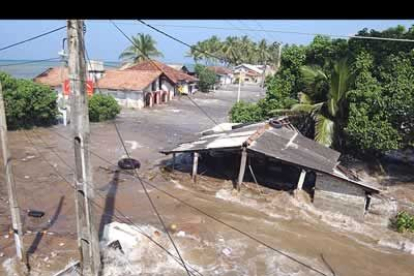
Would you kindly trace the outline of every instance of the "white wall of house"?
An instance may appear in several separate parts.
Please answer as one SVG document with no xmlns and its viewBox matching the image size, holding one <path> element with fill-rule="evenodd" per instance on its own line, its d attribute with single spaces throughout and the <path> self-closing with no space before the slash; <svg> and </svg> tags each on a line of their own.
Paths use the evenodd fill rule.
<svg viewBox="0 0 414 276">
<path fill-rule="evenodd" d="M 109 95 L 113 96 L 120 106 L 127 108 L 138 109 L 142 109 L 144 106 L 144 95 L 143 91 L 130 91 L 112 90 L 108 90 L 102 89 L 100 90 L 102 94 Z"/>
<path fill-rule="evenodd" d="M 172 100 L 174 96 L 174 90 L 175 90 L 173 85 L 169 82 L 166 80 L 162 80 L 161 85 L 161 90 L 166 91 L 170 92 L 169 93 L 169 100 Z"/>
</svg>

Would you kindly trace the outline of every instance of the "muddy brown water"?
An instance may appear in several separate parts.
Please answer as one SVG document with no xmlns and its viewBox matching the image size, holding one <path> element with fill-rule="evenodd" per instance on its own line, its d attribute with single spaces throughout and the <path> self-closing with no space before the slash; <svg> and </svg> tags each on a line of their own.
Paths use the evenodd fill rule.
<svg viewBox="0 0 414 276">
<path fill-rule="evenodd" d="M 149 192 L 163 218 L 168 226 L 174 225 L 173 237 L 187 264 L 204 275 L 408 275 L 414 275 L 414 255 L 410 254 L 410 237 L 406 237 L 379 226 L 362 224 L 345 217 L 320 212 L 308 204 L 297 201 L 287 192 L 268 189 L 259 190 L 253 183 L 247 183 L 239 194 L 232 193 L 232 182 L 200 175 L 197 185 L 192 183 L 188 174 L 180 172 L 168 173 L 160 171 L 157 165 L 166 158 L 157 151 L 190 138 L 200 131 L 211 126 L 210 122 L 184 100 L 149 111 L 145 110 L 138 116 L 126 110 L 117 121 L 131 155 L 141 162 L 140 174 L 161 189 L 217 219 L 215 220 L 148 186 Z M 66 178 L 70 183 L 73 179 L 73 152 L 69 138 L 70 130 L 60 126 L 52 128 L 10 132 L 11 151 L 14 158 L 13 165 L 26 235 L 25 246 L 31 249 L 30 259 L 34 275 L 51 275 L 72 260 L 78 259 L 76 240 L 76 225 L 73 189 L 61 177 Z M 92 150 L 115 165 L 110 164 L 92 155 L 94 179 L 96 190 L 96 226 L 102 226 L 115 220 L 112 216 L 119 210 L 142 229 L 144 233 L 155 239 L 169 251 L 176 255 L 160 224 L 149 205 L 140 183 L 127 174 L 121 173 L 114 177 L 117 162 L 124 154 L 112 123 L 92 124 L 91 130 Z M 181 266 L 157 246 L 139 234 L 141 243 L 139 247 L 129 249 L 127 257 L 114 256 L 106 258 L 104 275 L 186 275 Z M 12 236 L 6 237 L 10 224 L 4 186 L 2 181 L 0 208 L 0 246 L 1 258 L 0 275 L 13 275 L 10 260 L 14 253 Z M 200 95 L 200 103 L 211 112 L 217 114 L 217 120 L 224 121 L 230 103 L 225 100 L 208 103 L 210 96 Z M 25 214 L 27 209 L 41 210 L 47 214 L 42 218 L 30 218 Z"/>
</svg>

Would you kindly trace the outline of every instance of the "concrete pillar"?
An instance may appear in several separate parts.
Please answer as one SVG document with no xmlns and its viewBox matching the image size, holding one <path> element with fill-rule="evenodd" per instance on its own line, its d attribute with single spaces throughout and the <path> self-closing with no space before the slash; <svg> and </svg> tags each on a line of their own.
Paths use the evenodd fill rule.
<svg viewBox="0 0 414 276">
<path fill-rule="evenodd" d="M 195 183 L 196 181 L 197 172 L 198 166 L 198 160 L 199 154 L 196 152 L 194 152 L 193 155 L 193 162 L 192 175 L 192 179 Z"/>
<path fill-rule="evenodd" d="M 246 148 L 243 148 L 241 155 L 241 160 L 240 167 L 237 184 L 237 190 L 240 191 L 240 186 L 243 181 L 246 165 L 247 159 L 247 155 Z"/>
<path fill-rule="evenodd" d="M 306 172 L 303 168 L 301 171 L 297 185 L 297 190 L 302 190 L 304 181 L 305 180 Z"/>
</svg>

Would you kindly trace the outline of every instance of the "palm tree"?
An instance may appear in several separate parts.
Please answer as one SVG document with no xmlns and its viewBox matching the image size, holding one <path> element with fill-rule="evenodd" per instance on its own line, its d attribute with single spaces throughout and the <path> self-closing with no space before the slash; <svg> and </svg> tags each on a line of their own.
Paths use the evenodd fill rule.
<svg viewBox="0 0 414 276">
<path fill-rule="evenodd" d="M 136 36 L 132 36 L 133 45 L 128 47 L 123 51 L 119 57 L 119 59 L 127 61 L 138 62 L 149 59 L 147 57 L 163 57 L 163 54 L 157 50 L 156 46 L 156 42 L 150 35 L 146 34 L 139 34 Z"/>
<path fill-rule="evenodd" d="M 299 94 L 299 103 L 291 107 L 291 111 L 296 112 L 306 112 L 315 120 L 315 140 L 321 144 L 331 147 L 335 141 L 339 145 L 343 144 L 339 136 L 340 126 L 343 122 L 346 108 L 346 96 L 354 80 L 354 76 L 351 72 L 346 59 L 342 59 L 334 64 L 334 67 L 329 78 L 326 74 L 319 69 L 311 66 L 302 66 L 301 71 L 305 87 L 304 91 Z"/>
<path fill-rule="evenodd" d="M 230 36 L 228 37 L 227 37 L 223 44 L 222 48 L 222 52 L 224 56 L 225 56 L 229 63 L 236 65 L 240 63 L 241 59 L 241 49 L 240 45 L 239 38 L 234 36 Z"/>
<path fill-rule="evenodd" d="M 258 60 L 262 65 L 270 59 L 270 55 L 266 40 L 264 39 L 262 39 L 258 44 L 257 46 Z"/>
</svg>

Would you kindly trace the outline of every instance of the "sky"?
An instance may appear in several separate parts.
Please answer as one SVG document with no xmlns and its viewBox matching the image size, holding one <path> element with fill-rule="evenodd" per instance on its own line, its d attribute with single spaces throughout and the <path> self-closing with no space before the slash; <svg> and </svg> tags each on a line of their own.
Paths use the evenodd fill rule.
<svg viewBox="0 0 414 276">
<path fill-rule="evenodd" d="M 291 44 L 309 44 L 314 36 L 287 33 L 271 32 L 266 30 L 301 32 L 340 35 L 353 35 L 363 28 L 382 30 L 399 25 L 404 25 L 407 29 L 414 24 L 414 20 L 144 20 L 149 24 L 191 45 L 215 35 L 222 39 L 229 35 L 238 36 L 248 34 L 250 38 L 256 41 L 265 37 L 269 42 L 276 41 Z M 91 59 L 110 61 L 118 61 L 119 54 L 131 43 L 107 20 L 86 20 L 87 30 L 85 37 L 87 50 Z M 57 32 L 30 42 L 0 52 L 0 60 L 32 60 L 58 57 L 58 53 L 62 47 L 62 39 L 66 37 L 66 31 L 64 29 Z M 56 28 L 67 25 L 65 20 L 0 20 L 0 48 Z M 192 62 L 191 58 L 185 56 L 189 49 L 185 46 L 133 20 L 114 20 L 127 35 L 131 36 L 140 33 L 150 34 L 157 42 L 157 47 L 165 57 L 160 59 L 165 62 L 185 63 Z M 247 31 L 239 29 L 256 29 L 257 31 Z M 224 29 L 210 29 L 208 28 L 226 28 Z"/>
</svg>

